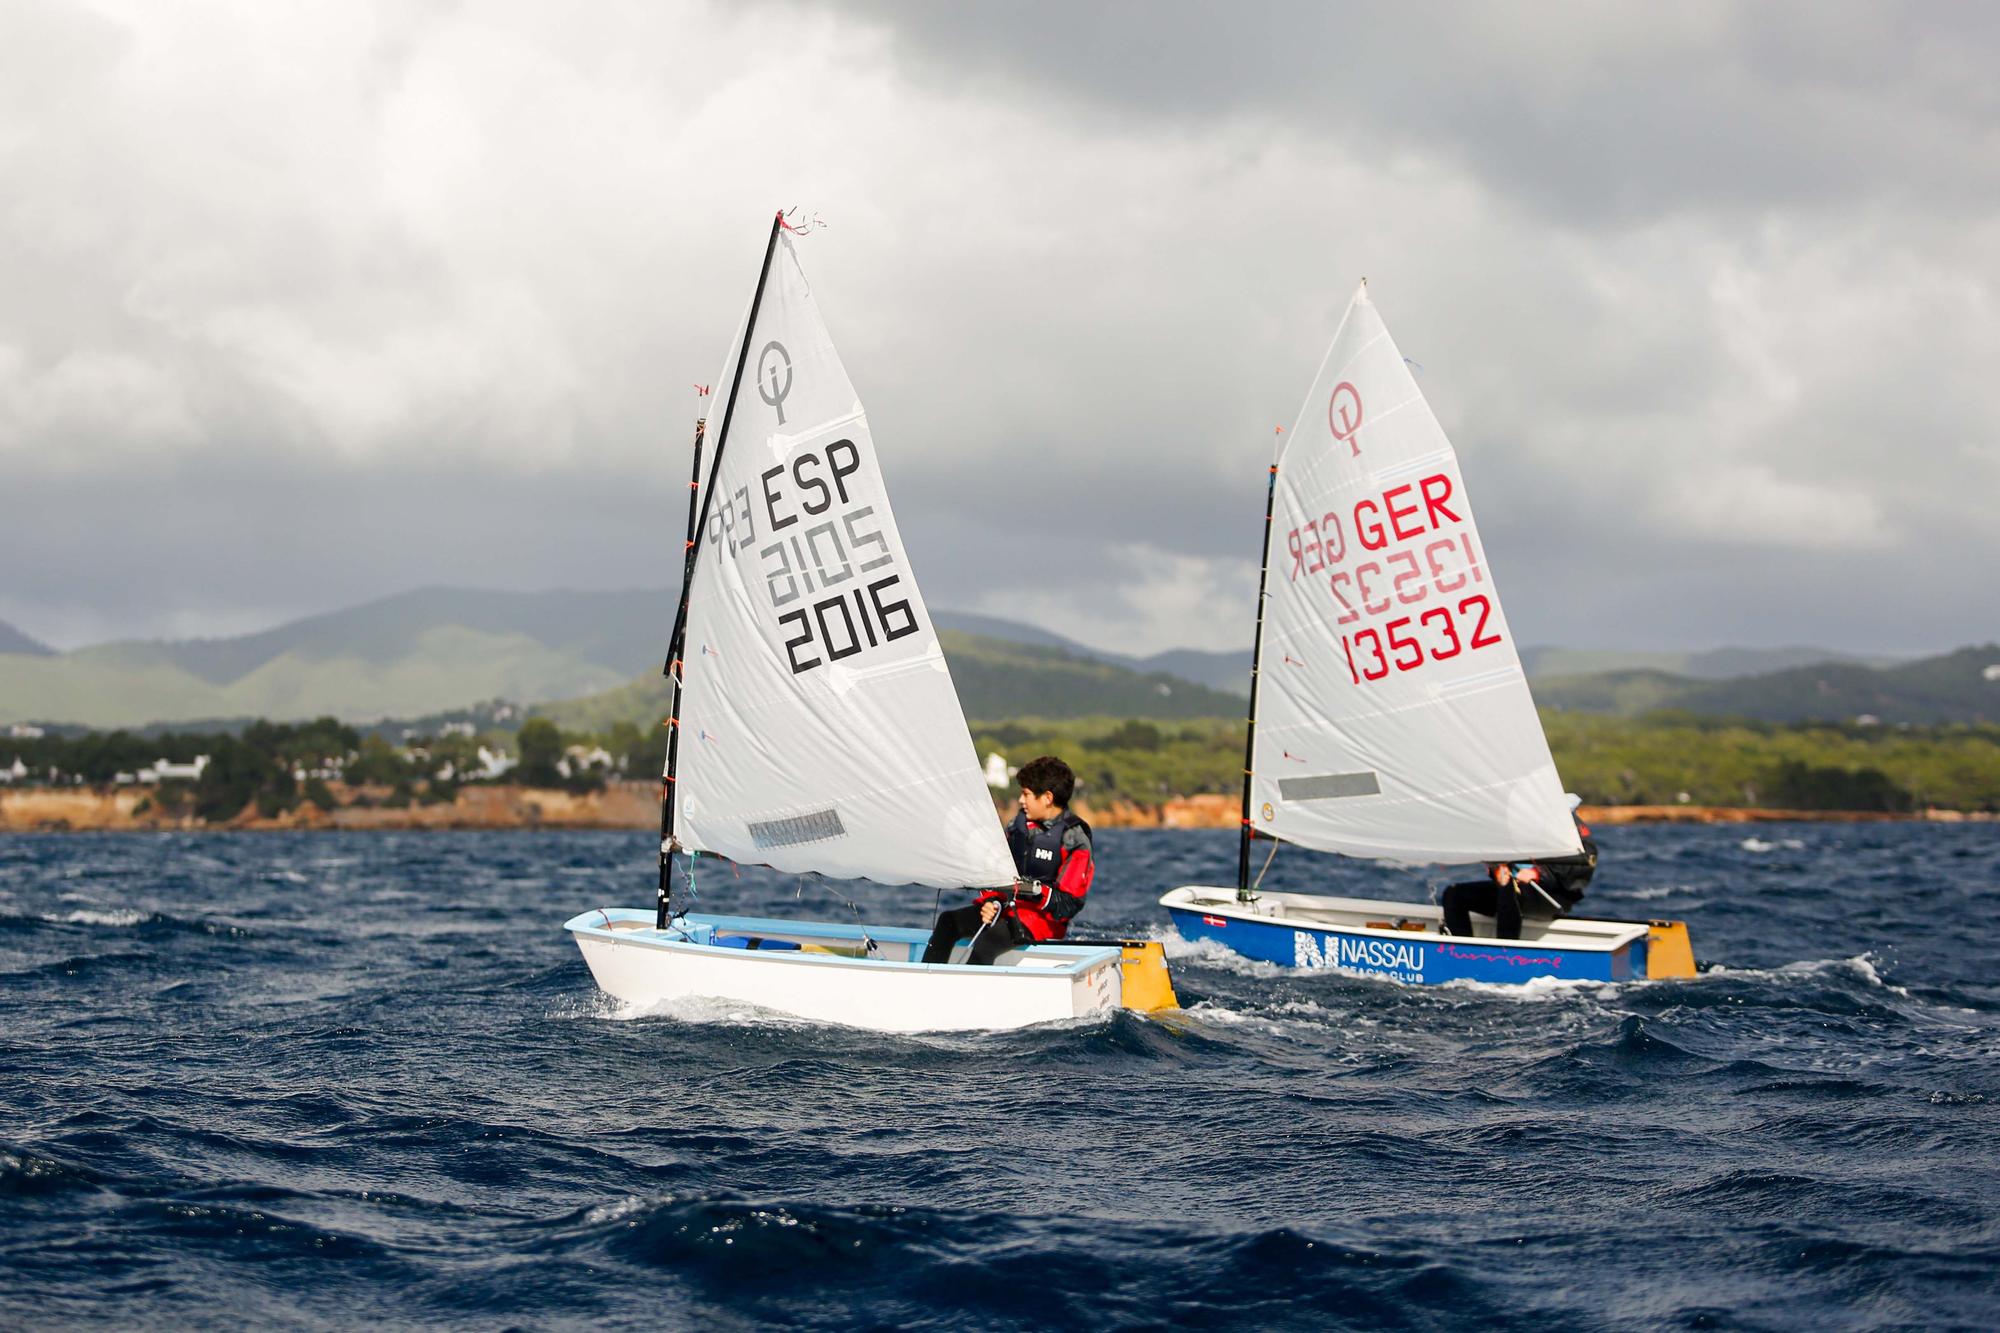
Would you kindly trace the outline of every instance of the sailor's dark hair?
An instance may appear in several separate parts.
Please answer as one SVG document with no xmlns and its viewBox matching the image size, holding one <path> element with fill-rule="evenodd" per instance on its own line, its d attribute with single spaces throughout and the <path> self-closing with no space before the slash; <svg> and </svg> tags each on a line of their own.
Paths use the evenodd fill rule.
<svg viewBox="0 0 2000 1333">
<path fill-rule="evenodd" d="M 1038 793 L 1048 793 L 1057 805 L 1066 809 L 1074 793 L 1076 779 L 1073 771 L 1066 763 L 1052 756 L 1044 755 L 1030 760 L 1018 769 L 1015 780 L 1021 789 Z"/>
</svg>

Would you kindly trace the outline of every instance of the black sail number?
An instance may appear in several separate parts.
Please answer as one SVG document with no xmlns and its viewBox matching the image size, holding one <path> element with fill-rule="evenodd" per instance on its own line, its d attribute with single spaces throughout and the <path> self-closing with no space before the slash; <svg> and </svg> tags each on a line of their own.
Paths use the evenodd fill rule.
<svg viewBox="0 0 2000 1333">
<path fill-rule="evenodd" d="M 871 648 L 891 643 L 918 632 L 919 624 L 909 598 L 895 595 L 900 585 L 900 576 L 892 574 L 851 592 L 821 599 L 810 606 L 781 614 L 778 624 L 796 629 L 785 641 L 788 666 L 794 675 L 803 674 L 829 661 L 840 662 Z"/>
</svg>

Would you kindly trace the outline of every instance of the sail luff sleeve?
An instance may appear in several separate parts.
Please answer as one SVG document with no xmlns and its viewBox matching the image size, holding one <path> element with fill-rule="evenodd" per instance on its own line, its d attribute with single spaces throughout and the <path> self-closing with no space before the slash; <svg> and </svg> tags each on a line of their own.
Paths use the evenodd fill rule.
<svg viewBox="0 0 2000 1333">
<path fill-rule="evenodd" d="M 656 929 L 665 929 L 672 916 L 671 892 L 673 791 L 674 724 L 669 722 L 668 759 L 663 773 L 660 828 L 659 869 L 656 908 Z M 705 415 L 697 420 L 693 444 L 693 457 L 688 504 L 688 528 L 684 547 L 683 592 L 685 596 L 689 559 L 694 548 L 701 483 L 701 469 L 706 421 Z M 681 680 L 675 646 L 670 635 L 668 658 L 663 669 L 671 683 L 669 718 L 678 718 L 681 701 Z"/>
<path fill-rule="evenodd" d="M 1258 690 L 1261 671 L 1264 638 L 1266 590 L 1269 570 L 1273 507 L 1275 499 L 1279 464 L 1274 461 L 1269 467 L 1262 557 L 1257 597 L 1257 608 L 1249 698 L 1247 707 L 1243 781 L 1239 841 L 1238 898 L 1249 898 L 1249 869 L 1251 844 L 1254 834 L 1252 810 Z"/>
<path fill-rule="evenodd" d="M 774 212 L 755 292 L 734 355 L 735 364 L 709 470 L 709 485 L 697 487 L 691 502 L 693 524 L 685 550 L 682 586 L 669 647 L 668 672 L 674 681 L 664 781 L 661 854 L 664 864 L 670 857 L 670 847 L 675 835 L 674 816 L 677 799 L 680 726 L 684 671 L 674 671 L 684 655 L 689 603 L 705 530 L 715 494 L 714 477 L 719 474 L 732 425 L 749 348 L 764 297 L 783 221 L 782 212 Z M 667 868 L 663 865 L 659 915 L 664 929 L 668 893 Z M 698 445 L 696 467 L 697 477 L 700 469 Z"/>
</svg>

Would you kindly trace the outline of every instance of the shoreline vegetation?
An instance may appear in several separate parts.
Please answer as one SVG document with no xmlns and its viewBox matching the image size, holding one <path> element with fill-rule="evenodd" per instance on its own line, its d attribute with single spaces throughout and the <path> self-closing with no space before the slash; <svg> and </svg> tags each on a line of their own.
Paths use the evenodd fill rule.
<svg viewBox="0 0 2000 1333">
<path fill-rule="evenodd" d="M 234 816 L 212 820 L 160 799 L 160 786 L 0 788 L 0 833 L 166 831 L 447 831 L 530 829 L 575 830 L 657 829 L 659 814 L 657 782 L 618 780 L 584 792 L 503 783 L 461 787 L 446 800 L 402 805 L 383 804 L 392 789 L 324 784 L 334 808 L 326 809 L 310 799 L 268 816 L 250 802 Z M 1642 823 L 1894 822 L 2000 822 L 2000 813 L 1930 808 L 1903 811 L 1798 809 L 1672 804 L 1585 805 L 1579 812 L 1587 824 L 1606 826 Z M 1146 803 L 1121 798 L 1099 804 L 1079 799 L 1077 810 L 1098 828 L 1232 829 L 1238 826 L 1241 802 L 1235 795 L 1205 794 Z M 996 816 L 1007 810 L 996 792 Z"/>
<path fill-rule="evenodd" d="M 399 743 L 328 718 L 298 724 L 253 723 L 236 732 L 48 734 L 29 727 L 0 738 L 0 830 L 656 828 L 666 731 L 622 721 L 601 730 L 572 731 L 539 714 L 507 727 L 455 721 L 428 735 L 405 729 Z M 1594 822 L 1908 819 L 1989 821 L 2000 815 L 2000 727 L 1989 725 L 1772 724 L 1671 714 L 1625 719 L 1544 709 L 1543 721 L 1558 770 Z M 1244 724 L 1225 718 L 1159 719 L 1095 717 L 974 722 L 969 729 L 1001 809 L 1011 805 L 1010 766 L 1047 752 L 1065 757 L 1079 776 L 1078 808 L 1101 827 L 1235 828 L 1240 806 Z"/>
</svg>

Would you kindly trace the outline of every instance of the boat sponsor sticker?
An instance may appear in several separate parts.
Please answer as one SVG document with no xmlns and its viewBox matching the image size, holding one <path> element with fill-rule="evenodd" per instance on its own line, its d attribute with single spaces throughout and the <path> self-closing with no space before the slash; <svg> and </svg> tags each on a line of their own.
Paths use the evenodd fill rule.
<svg viewBox="0 0 2000 1333">
<path fill-rule="evenodd" d="M 1422 982 L 1426 948 L 1420 943 L 1335 935 L 1319 936 L 1311 931 L 1294 931 L 1294 965 L 1302 969 L 1349 969 L 1389 975 L 1399 980 Z"/>
</svg>

